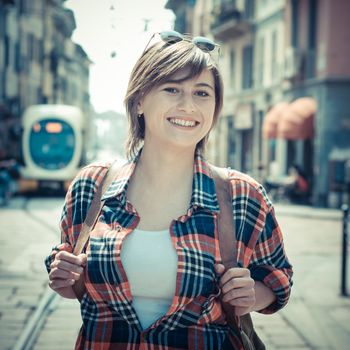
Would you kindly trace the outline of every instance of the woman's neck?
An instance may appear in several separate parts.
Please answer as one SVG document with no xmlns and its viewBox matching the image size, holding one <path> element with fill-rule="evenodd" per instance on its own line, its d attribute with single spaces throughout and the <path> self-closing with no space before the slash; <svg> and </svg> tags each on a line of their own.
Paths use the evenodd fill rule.
<svg viewBox="0 0 350 350">
<path fill-rule="evenodd" d="M 192 185 L 194 158 L 194 150 L 185 149 L 179 150 L 180 149 L 172 150 L 161 148 L 156 150 L 145 143 L 136 170 L 138 174 L 142 174 L 143 180 L 150 186 L 155 186 L 159 188 L 159 190 L 171 187 L 174 191 L 175 186 Z"/>
</svg>

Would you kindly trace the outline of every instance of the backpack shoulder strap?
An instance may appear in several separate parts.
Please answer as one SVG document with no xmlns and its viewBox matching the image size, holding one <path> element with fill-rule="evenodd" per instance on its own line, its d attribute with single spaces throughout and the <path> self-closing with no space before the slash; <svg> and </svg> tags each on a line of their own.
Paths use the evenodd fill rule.
<svg viewBox="0 0 350 350">
<path fill-rule="evenodd" d="M 73 252 L 74 255 L 79 255 L 83 250 L 89 238 L 91 230 L 93 229 L 105 202 L 101 201 L 102 196 L 111 184 L 117 173 L 121 169 L 122 165 L 117 160 L 111 164 L 105 176 L 99 185 L 97 190 L 94 195 L 93 199 L 84 222 L 82 228 L 75 246 Z"/>
<path fill-rule="evenodd" d="M 218 218 L 218 226 L 219 244 L 222 262 L 226 269 L 238 266 L 237 265 L 237 242 L 233 219 L 232 204 L 232 187 L 229 180 L 228 169 L 215 167 L 211 165 L 214 181 L 215 181 L 216 193 L 220 208 L 220 212 Z"/>
<path fill-rule="evenodd" d="M 218 228 L 219 244 L 222 262 L 226 270 L 233 267 L 237 267 L 237 241 L 233 215 L 232 202 L 232 186 L 229 178 L 228 169 L 219 168 L 211 166 L 216 188 L 216 192 L 220 208 L 220 213 L 218 217 Z M 226 314 L 227 322 L 239 337 L 245 350 L 254 349 L 265 350 L 265 346 L 254 330 L 253 323 L 250 314 L 246 314 L 236 318 L 234 311 L 234 307 L 222 302 L 222 306 Z"/>
</svg>

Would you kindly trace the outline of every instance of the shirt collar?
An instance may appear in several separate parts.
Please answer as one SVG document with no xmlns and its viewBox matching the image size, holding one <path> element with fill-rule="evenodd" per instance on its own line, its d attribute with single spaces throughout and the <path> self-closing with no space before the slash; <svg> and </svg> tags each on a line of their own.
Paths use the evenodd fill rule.
<svg viewBox="0 0 350 350">
<path fill-rule="evenodd" d="M 192 190 L 191 205 L 192 208 L 198 206 L 213 212 L 219 212 L 219 206 L 215 189 L 215 184 L 209 164 L 204 158 L 200 152 L 196 152 L 194 162 L 194 170 Z M 135 158 L 122 165 L 111 184 L 103 195 L 101 199 L 106 200 L 124 193 L 124 200 L 129 180 L 134 171 L 141 152 L 141 149 Z"/>
</svg>

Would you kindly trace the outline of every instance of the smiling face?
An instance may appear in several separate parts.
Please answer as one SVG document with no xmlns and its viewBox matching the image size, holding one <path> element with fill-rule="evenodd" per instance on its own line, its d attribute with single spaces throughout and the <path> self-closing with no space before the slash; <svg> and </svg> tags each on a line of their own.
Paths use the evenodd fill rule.
<svg viewBox="0 0 350 350">
<path fill-rule="evenodd" d="M 215 106 L 212 126 L 215 124 L 220 114 L 223 102 L 223 87 L 222 78 L 216 63 L 209 53 L 204 52 L 191 42 L 183 40 L 172 44 L 159 42 L 145 50 L 136 63 L 131 73 L 125 98 L 125 103 L 129 126 L 128 136 L 126 142 L 126 150 L 128 159 L 135 157 L 145 141 L 146 134 L 153 137 L 147 137 L 148 143 L 153 140 L 171 143 L 175 140 L 178 147 L 183 142 L 188 145 L 191 138 L 191 145 L 204 134 L 205 126 L 200 120 L 205 116 L 211 115 L 212 107 L 212 97 L 215 96 Z M 184 111 L 174 106 L 180 101 L 179 96 L 184 98 L 185 104 L 191 102 L 195 107 L 194 111 Z M 200 152 L 204 151 L 209 132 L 196 144 L 196 149 Z M 177 124 L 178 128 L 169 130 L 169 125 L 159 122 L 163 120 L 169 123 Z M 177 85 L 168 87 L 174 90 L 160 90 L 165 83 Z M 196 115 L 195 125 L 189 119 Z M 145 114 L 146 119 L 137 117 L 141 113 Z M 174 118 L 166 120 L 166 116 Z M 206 103 L 211 105 L 203 108 Z M 195 81 L 197 82 L 197 86 L 193 86 Z M 204 88 L 209 90 L 201 92 Z M 147 118 L 147 132 L 146 129 L 146 120 Z M 199 88 L 199 92 L 194 92 Z M 153 122 L 158 119 L 158 123 Z M 188 135 L 183 133 L 187 131 Z M 190 95 L 191 99 L 187 100 Z"/>
<path fill-rule="evenodd" d="M 145 133 L 144 142 L 153 145 L 158 149 L 161 147 L 179 147 L 194 150 L 197 144 L 207 135 L 211 128 L 213 123 L 215 107 L 215 84 L 213 74 L 210 70 L 204 69 L 198 76 L 188 79 L 189 73 L 189 68 L 178 71 L 160 84 L 156 86 L 147 94 L 143 98 L 138 104 L 138 113 L 144 115 L 145 129 Z"/>
</svg>

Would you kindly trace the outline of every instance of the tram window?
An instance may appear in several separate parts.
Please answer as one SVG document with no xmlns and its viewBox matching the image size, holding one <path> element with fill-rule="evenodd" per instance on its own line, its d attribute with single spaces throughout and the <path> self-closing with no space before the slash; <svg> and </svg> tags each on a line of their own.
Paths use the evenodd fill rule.
<svg viewBox="0 0 350 350">
<path fill-rule="evenodd" d="M 76 141 L 73 128 L 66 122 L 58 119 L 45 119 L 38 122 L 33 125 L 30 135 L 29 142 L 30 153 L 33 160 L 39 167 L 49 170 L 57 170 L 66 167 L 73 158 Z"/>
<path fill-rule="evenodd" d="M 46 131 L 49 133 L 61 133 L 62 131 L 62 123 L 60 123 L 48 122 L 46 125 Z"/>
</svg>

